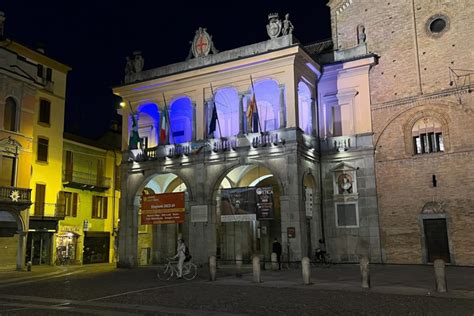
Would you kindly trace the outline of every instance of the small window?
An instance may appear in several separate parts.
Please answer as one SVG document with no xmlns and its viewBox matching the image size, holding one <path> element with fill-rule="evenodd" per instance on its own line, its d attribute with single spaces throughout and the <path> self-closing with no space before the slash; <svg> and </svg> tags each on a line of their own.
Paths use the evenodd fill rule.
<svg viewBox="0 0 474 316">
<path fill-rule="evenodd" d="M 357 204 L 355 203 L 336 203 L 336 223 L 337 227 L 357 227 L 359 226 L 358 219 L 358 215 Z"/>
<path fill-rule="evenodd" d="M 18 127 L 17 126 L 17 119 L 16 121 L 17 114 L 17 105 L 13 98 L 10 97 L 6 99 L 4 110 L 4 123 L 3 125 L 5 130 L 12 131 L 17 131 Z"/>
<path fill-rule="evenodd" d="M 37 158 L 38 161 L 48 162 L 48 152 L 49 140 L 44 138 L 38 138 Z"/>
<path fill-rule="evenodd" d="M 421 154 L 425 154 L 439 152 L 444 152 L 444 143 L 441 124 L 435 119 L 430 117 L 426 117 L 417 121 L 414 125 L 412 129 L 413 147 L 415 155 Z"/>
<path fill-rule="evenodd" d="M 92 218 L 105 219 L 107 218 L 107 213 L 108 204 L 107 197 L 101 196 L 93 196 L 92 205 Z"/>
<path fill-rule="evenodd" d="M 34 206 L 34 215 L 37 216 L 44 216 L 45 200 L 45 193 L 46 185 L 42 184 L 36 184 L 36 190 Z"/>
<path fill-rule="evenodd" d="M 51 105 L 50 101 L 46 100 L 40 100 L 39 119 L 39 123 L 50 124 L 50 119 Z"/>
<path fill-rule="evenodd" d="M 47 68 L 46 71 L 46 79 L 48 82 L 52 82 L 52 70 L 51 68 Z"/>
<path fill-rule="evenodd" d="M 44 69 L 43 65 L 39 64 L 37 66 L 37 76 L 41 78 L 43 78 Z"/>
<path fill-rule="evenodd" d="M 1 159 L 0 164 L 0 186 L 4 186 L 8 187 L 10 186 L 14 186 L 15 166 L 16 162 L 14 157 L 6 156 L 0 156 Z"/>
</svg>

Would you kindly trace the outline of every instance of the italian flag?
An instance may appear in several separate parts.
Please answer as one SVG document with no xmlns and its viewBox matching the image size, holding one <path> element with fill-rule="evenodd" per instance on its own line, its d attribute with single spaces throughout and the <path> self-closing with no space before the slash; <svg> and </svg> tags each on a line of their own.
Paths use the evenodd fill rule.
<svg viewBox="0 0 474 316">
<path fill-rule="evenodd" d="M 166 124 L 166 111 L 167 113 L 166 107 L 162 112 L 161 120 L 160 135 L 160 140 L 161 144 L 165 144 L 166 142 L 167 137 Z"/>
</svg>

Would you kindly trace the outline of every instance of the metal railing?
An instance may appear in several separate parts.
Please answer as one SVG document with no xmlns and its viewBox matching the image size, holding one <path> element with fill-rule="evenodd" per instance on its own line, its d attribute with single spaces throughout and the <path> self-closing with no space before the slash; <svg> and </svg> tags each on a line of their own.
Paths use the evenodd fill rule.
<svg viewBox="0 0 474 316">
<path fill-rule="evenodd" d="M 95 173 L 87 173 L 75 171 L 63 170 L 63 182 L 70 182 L 92 186 L 100 187 L 105 188 L 110 188 L 110 183 L 111 179 L 107 177 L 103 177 L 99 176 Z"/>
<path fill-rule="evenodd" d="M 31 189 L 25 188 L 0 186 L 0 201 L 17 202 L 31 202 Z"/>
</svg>

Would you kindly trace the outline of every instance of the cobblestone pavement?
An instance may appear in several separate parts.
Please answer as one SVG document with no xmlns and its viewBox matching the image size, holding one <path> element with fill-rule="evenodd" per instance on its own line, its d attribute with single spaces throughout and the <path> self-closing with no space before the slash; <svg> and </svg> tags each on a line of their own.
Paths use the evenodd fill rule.
<svg viewBox="0 0 474 316">
<path fill-rule="evenodd" d="M 305 286 L 301 284 L 301 273 L 298 269 L 279 272 L 263 271 L 263 283 L 257 284 L 251 282 L 252 276 L 247 273 L 241 279 L 234 278 L 232 269 L 220 269 L 217 282 L 208 282 L 205 269 L 200 270 L 201 277 L 194 281 L 174 280 L 164 282 L 157 279 L 155 268 L 144 268 L 129 270 L 115 269 L 103 266 L 81 266 L 63 270 L 61 276 L 45 270 L 42 278 L 40 274 L 31 279 L 26 272 L 11 278 L 0 275 L 0 315 L 160 315 L 215 315 L 238 314 L 263 315 L 418 315 L 474 315 L 474 284 L 469 284 L 474 269 L 459 270 L 459 281 L 452 276 L 453 290 L 446 294 L 432 293 L 432 278 L 429 274 L 430 269 L 403 267 L 373 269 L 373 289 L 363 291 L 359 286 L 356 266 L 336 267 L 328 269 L 313 269 L 313 285 Z M 426 288 L 422 281 L 425 277 L 426 272 Z M 462 274 L 467 282 L 461 282 Z M 414 284 L 404 284 L 411 280 Z M 417 275 L 410 277 L 411 272 Z"/>
</svg>

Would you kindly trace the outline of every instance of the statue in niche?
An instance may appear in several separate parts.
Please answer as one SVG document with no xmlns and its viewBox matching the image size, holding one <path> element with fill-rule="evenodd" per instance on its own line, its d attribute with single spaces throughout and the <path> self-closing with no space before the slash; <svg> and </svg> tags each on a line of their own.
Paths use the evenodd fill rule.
<svg viewBox="0 0 474 316">
<path fill-rule="evenodd" d="M 133 62 L 133 71 L 136 73 L 142 72 L 144 64 L 144 60 L 142 56 L 140 51 L 137 51 L 133 53 L 134 57 Z"/>
<path fill-rule="evenodd" d="M 353 193 L 352 180 L 352 179 L 351 175 L 343 173 L 338 178 L 337 182 L 338 184 L 339 194 L 349 194 Z"/>
<path fill-rule="evenodd" d="M 365 29 L 364 25 L 361 24 L 357 26 L 358 40 L 358 45 L 361 45 L 366 43 L 366 38 Z"/>
<path fill-rule="evenodd" d="M 282 35 L 285 35 L 292 34 L 293 30 L 294 30 L 294 26 L 293 25 L 289 19 L 289 14 L 288 12 L 285 16 L 285 20 L 283 22 L 283 26 Z"/>
<path fill-rule="evenodd" d="M 268 16 L 269 23 L 266 25 L 267 31 L 267 33 L 271 39 L 277 38 L 281 34 L 282 26 L 282 22 L 279 18 L 279 14 L 277 13 L 270 13 Z"/>
</svg>

